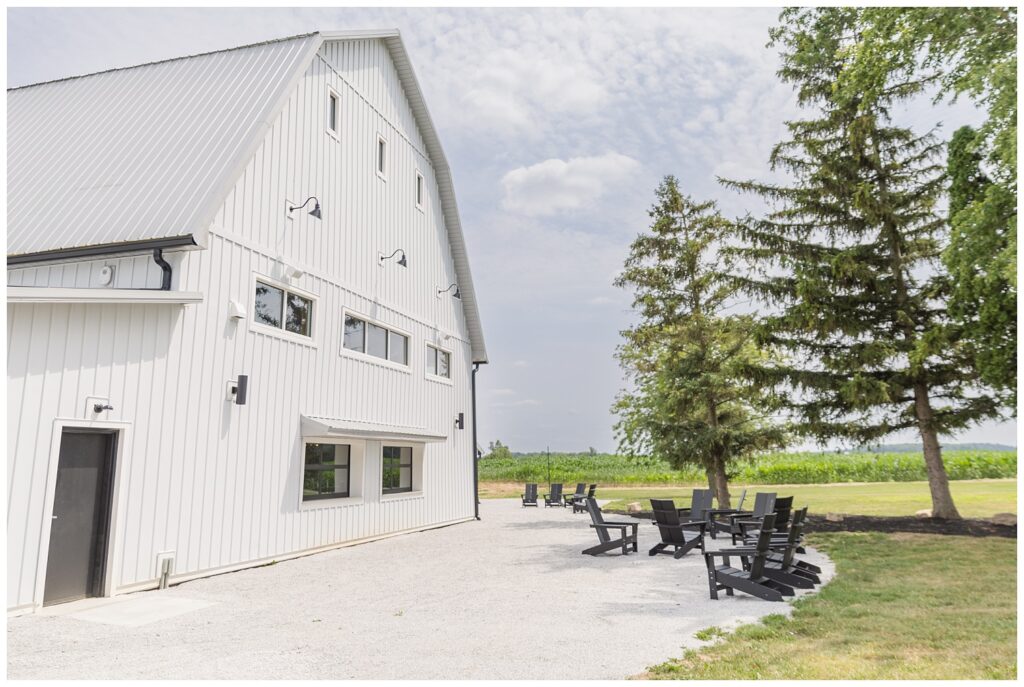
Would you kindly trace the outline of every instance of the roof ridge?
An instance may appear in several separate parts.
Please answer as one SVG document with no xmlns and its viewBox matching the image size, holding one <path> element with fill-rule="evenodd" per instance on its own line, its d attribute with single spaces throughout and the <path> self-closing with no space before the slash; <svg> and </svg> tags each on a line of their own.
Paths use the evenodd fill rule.
<svg viewBox="0 0 1024 687">
<path fill-rule="evenodd" d="M 311 37 L 319 34 L 319 31 L 313 31 L 308 33 L 295 35 L 210 51 L 180 56 L 131 65 L 53 79 L 24 85 L 7 89 L 7 92 L 94 76 L 172 62 L 182 60 L 245 49 Z"/>
</svg>

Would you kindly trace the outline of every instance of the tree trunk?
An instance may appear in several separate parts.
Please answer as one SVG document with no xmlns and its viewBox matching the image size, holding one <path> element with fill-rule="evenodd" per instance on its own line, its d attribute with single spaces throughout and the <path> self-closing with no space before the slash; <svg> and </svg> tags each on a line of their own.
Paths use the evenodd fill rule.
<svg viewBox="0 0 1024 687">
<path fill-rule="evenodd" d="M 932 502 L 932 517 L 947 519 L 960 519 L 961 517 L 954 504 L 949 487 L 948 478 L 943 462 L 937 434 L 932 421 L 933 415 L 928 396 L 928 388 L 922 383 L 914 385 L 915 399 L 915 411 L 922 440 Z"/>
<path fill-rule="evenodd" d="M 724 509 L 731 508 L 730 496 L 728 486 L 725 468 L 725 464 L 721 457 L 714 458 L 714 471 L 713 475 L 715 483 L 714 493 L 718 503 L 718 507 Z"/>
<path fill-rule="evenodd" d="M 717 497 L 716 479 L 714 469 L 712 465 L 706 465 L 705 470 L 709 489 L 711 490 L 713 495 Z"/>
</svg>

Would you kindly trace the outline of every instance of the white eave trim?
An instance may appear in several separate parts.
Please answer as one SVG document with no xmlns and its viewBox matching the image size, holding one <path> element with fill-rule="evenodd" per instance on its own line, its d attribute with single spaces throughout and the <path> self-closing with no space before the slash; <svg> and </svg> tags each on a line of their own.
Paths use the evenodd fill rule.
<svg viewBox="0 0 1024 687">
<path fill-rule="evenodd" d="M 301 415 L 301 433 L 304 438 L 317 437 L 348 437 L 378 440 L 388 440 L 429 443 L 446 441 L 448 437 L 442 434 L 437 434 L 424 428 L 382 424 L 351 420 Z"/>
<path fill-rule="evenodd" d="M 169 291 L 142 289 L 102 289 L 51 287 L 28 287 L 7 286 L 7 303 L 103 303 L 116 304 L 120 303 L 139 304 L 194 304 L 203 302 L 203 294 L 199 292 Z"/>
</svg>

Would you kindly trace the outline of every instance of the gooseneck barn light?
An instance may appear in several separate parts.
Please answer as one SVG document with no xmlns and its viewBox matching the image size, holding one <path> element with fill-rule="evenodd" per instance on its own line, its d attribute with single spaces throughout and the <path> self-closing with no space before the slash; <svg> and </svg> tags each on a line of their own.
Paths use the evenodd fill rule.
<svg viewBox="0 0 1024 687">
<path fill-rule="evenodd" d="M 453 297 L 457 299 L 461 299 L 461 294 L 459 289 L 457 283 L 453 283 L 445 289 L 437 289 L 437 295 L 439 298 L 442 293 L 450 292 L 453 288 L 454 290 Z"/>
<path fill-rule="evenodd" d="M 381 264 L 385 261 L 394 258 L 397 254 L 401 253 L 401 256 L 397 262 L 397 264 L 403 267 L 407 267 L 408 264 L 406 254 L 403 249 L 399 248 L 394 251 L 393 253 L 386 257 L 382 255 L 379 256 L 379 260 Z"/>
<path fill-rule="evenodd" d="M 322 219 L 321 207 L 319 201 L 315 196 L 311 196 L 302 204 L 297 206 L 289 207 L 289 213 L 297 209 L 301 209 L 306 207 L 310 201 L 315 201 L 315 204 L 312 210 L 310 210 L 308 214 L 318 219 Z"/>
</svg>

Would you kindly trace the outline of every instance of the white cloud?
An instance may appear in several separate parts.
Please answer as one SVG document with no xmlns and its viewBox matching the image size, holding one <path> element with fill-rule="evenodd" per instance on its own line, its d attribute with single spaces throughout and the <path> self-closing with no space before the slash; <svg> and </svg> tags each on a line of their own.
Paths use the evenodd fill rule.
<svg viewBox="0 0 1024 687">
<path fill-rule="evenodd" d="M 641 166 L 636 160 L 618 153 L 608 153 L 603 155 L 591 157 L 578 157 L 567 160 L 551 159 L 526 167 L 521 167 L 507 172 L 502 179 L 504 194 L 502 205 L 508 211 L 537 216 L 542 216 L 594 207 L 595 203 L 610 189 L 615 187 Z"/>
</svg>

